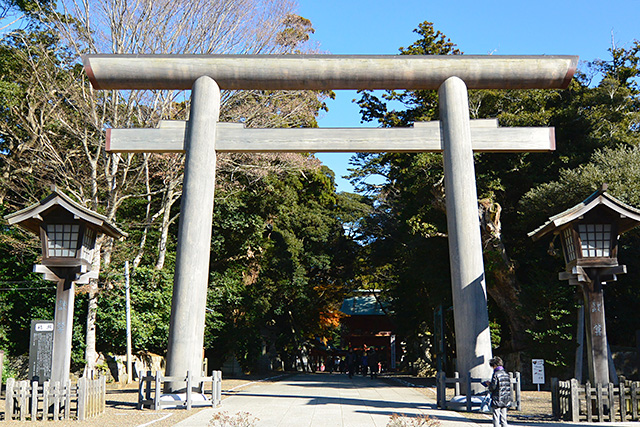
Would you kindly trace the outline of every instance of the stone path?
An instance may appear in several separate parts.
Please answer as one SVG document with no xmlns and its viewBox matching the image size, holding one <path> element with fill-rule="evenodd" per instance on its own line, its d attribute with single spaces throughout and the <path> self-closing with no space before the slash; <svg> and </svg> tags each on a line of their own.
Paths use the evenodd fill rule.
<svg viewBox="0 0 640 427">
<path fill-rule="evenodd" d="M 258 382 L 246 387 L 226 392 L 221 407 L 205 409 L 173 425 L 183 427 L 197 427 L 208 426 L 213 417 L 236 417 L 240 413 L 249 413 L 252 420 L 257 418 L 256 427 L 267 427 L 305 426 L 312 427 L 386 427 L 392 415 L 397 414 L 410 418 L 428 416 L 438 420 L 441 427 L 493 427 L 490 415 L 474 414 L 472 418 L 466 417 L 464 412 L 437 410 L 435 400 L 414 388 L 388 380 L 374 380 L 360 376 L 350 379 L 345 374 L 320 374 L 302 374 L 287 376 L 275 381 Z M 619 427 L 638 426 L 638 423 L 583 423 L 553 422 L 514 422 L 510 421 L 509 426 L 534 427 L 580 427 L 602 425 Z"/>
<path fill-rule="evenodd" d="M 320 427 L 342 426 L 357 427 L 386 426 L 394 413 L 409 417 L 437 414 L 442 427 L 467 425 L 471 426 L 476 425 L 455 412 L 435 410 L 435 402 L 413 388 L 361 377 L 350 379 L 345 374 L 318 374 L 314 375 L 294 375 L 273 383 L 261 383 L 238 391 L 224 400 L 220 408 L 206 409 L 175 425 L 180 427 L 195 426 L 206 426 L 217 412 L 232 416 L 242 412 L 247 412 L 259 419 L 256 425 L 266 427 L 305 426 Z"/>
</svg>

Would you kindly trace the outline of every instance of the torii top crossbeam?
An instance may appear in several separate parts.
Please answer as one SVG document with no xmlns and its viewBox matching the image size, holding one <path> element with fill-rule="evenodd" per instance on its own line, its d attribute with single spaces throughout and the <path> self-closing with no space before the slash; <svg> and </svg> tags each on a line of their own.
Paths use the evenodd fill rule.
<svg viewBox="0 0 640 427">
<path fill-rule="evenodd" d="M 575 72 L 578 60 L 577 56 L 566 56 L 430 55 L 184 55 L 130 55 L 97 54 L 83 56 L 85 70 L 94 88 L 99 89 L 167 89 L 190 90 L 198 77 L 207 76 L 213 78 L 221 89 L 300 90 L 421 89 L 438 89 L 447 78 L 454 76 L 461 78 L 469 89 L 561 89 L 567 87 Z"/>
</svg>

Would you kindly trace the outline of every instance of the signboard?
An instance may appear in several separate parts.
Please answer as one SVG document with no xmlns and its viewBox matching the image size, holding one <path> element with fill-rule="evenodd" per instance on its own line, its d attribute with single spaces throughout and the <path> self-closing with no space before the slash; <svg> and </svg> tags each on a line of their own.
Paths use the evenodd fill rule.
<svg viewBox="0 0 640 427">
<path fill-rule="evenodd" d="M 391 360 L 391 364 L 390 369 L 395 370 L 396 368 L 396 344 L 395 346 L 396 336 L 391 334 L 390 339 L 390 344 Z"/>
<path fill-rule="evenodd" d="M 40 383 L 50 380 L 51 376 L 54 325 L 54 321 L 44 320 L 32 320 L 31 325 L 29 361 L 29 378 L 33 381 L 37 381 Z"/>
<path fill-rule="evenodd" d="M 544 360 L 542 359 L 532 359 L 532 384 L 543 384 L 545 383 Z"/>
</svg>

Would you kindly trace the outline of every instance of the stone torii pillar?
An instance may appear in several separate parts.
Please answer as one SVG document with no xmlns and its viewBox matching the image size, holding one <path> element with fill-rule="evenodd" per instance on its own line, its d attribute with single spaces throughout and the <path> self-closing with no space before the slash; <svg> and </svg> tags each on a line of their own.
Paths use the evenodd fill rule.
<svg viewBox="0 0 640 427">
<path fill-rule="evenodd" d="M 220 89 L 214 80 L 206 76 L 202 76 L 195 81 L 192 91 L 190 117 L 190 124 L 187 135 L 184 175 L 175 270 L 170 325 L 167 359 L 167 376 L 179 376 L 186 375 L 187 371 L 196 376 L 200 375 L 202 368 L 202 354 L 209 268 L 216 161 L 216 130 L 220 109 Z"/>
<path fill-rule="evenodd" d="M 439 105 L 441 122 L 444 163 L 445 193 L 449 242 L 449 249 L 456 342 L 456 354 L 458 370 L 463 378 L 467 378 L 467 372 L 474 378 L 489 378 L 491 373 L 488 363 L 492 356 L 488 314 L 486 285 L 484 273 L 481 231 L 479 226 L 478 207 L 470 126 L 467 87 L 459 77 L 449 77 L 439 88 Z M 484 387 L 480 384 L 472 383 L 472 390 L 479 393 Z"/>
<path fill-rule="evenodd" d="M 464 378 L 469 371 L 473 377 L 487 378 L 490 374 L 488 363 L 491 354 L 484 274 L 473 164 L 473 150 L 466 89 L 547 89 L 568 87 L 579 59 L 575 56 L 423 56 L 246 55 L 170 56 L 146 55 L 89 55 L 84 58 L 85 69 L 95 89 L 192 89 L 199 98 L 201 76 L 210 76 L 222 89 L 299 90 L 381 89 L 439 90 L 442 140 L 445 162 L 447 210 L 458 359 L 458 369 Z M 182 211 L 173 303 L 187 306 L 179 309 L 173 307 L 168 350 L 167 375 L 184 375 L 186 370 L 199 373 L 204 325 L 204 307 L 200 302 L 206 300 L 208 260 L 197 264 L 181 259 L 187 256 L 183 246 L 191 246 L 193 251 L 209 252 L 212 204 L 207 198 L 198 217 L 208 215 L 208 232 L 187 236 L 181 224 L 194 221 L 192 211 Z M 369 147 L 365 134 L 355 135 L 356 142 L 332 148 L 318 140 L 323 134 L 310 134 L 305 145 L 294 142 L 300 132 L 287 137 L 271 132 L 277 142 L 270 141 L 272 150 L 250 144 L 256 139 L 227 145 L 226 151 L 430 151 L 427 147 L 400 133 L 405 148 L 396 149 L 391 143 L 385 144 L 380 135 L 373 137 L 376 143 Z M 193 144 L 199 145 L 208 140 L 212 150 L 221 150 L 223 126 L 216 130 L 217 115 L 211 114 L 208 122 L 201 118 L 190 122 L 184 147 L 188 156 Z M 191 174 L 188 161 L 184 172 L 203 185 L 210 185 L 215 177 L 215 168 Z M 199 192 L 185 187 L 183 194 L 183 210 L 187 201 Z M 178 264 L 199 270 L 188 278 L 180 272 Z M 135 151 L 153 151 L 141 143 L 139 134 Z M 334 130 L 328 139 L 339 140 L 341 130 Z M 109 144 L 116 145 L 115 130 L 108 135 Z M 516 143 L 510 149 L 516 151 L 523 146 Z M 245 129 L 246 134 L 256 135 L 253 129 Z M 497 149 L 489 141 L 486 150 Z M 319 131 L 306 129 L 292 129 L 287 131 Z M 202 107 L 192 105 L 192 114 Z M 178 316 L 178 311 L 191 314 Z M 547 144 L 551 137 L 547 129 Z M 517 139 L 528 139 L 521 134 Z"/>
</svg>

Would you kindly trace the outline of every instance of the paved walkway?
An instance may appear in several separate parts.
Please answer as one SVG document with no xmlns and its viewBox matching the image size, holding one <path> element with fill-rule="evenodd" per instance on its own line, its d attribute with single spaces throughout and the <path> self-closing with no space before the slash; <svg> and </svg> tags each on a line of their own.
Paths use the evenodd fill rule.
<svg viewBox="0 0 640 427">
<path fill-rule="evenodd" d="M 183 427 L 192 426 L 206 426 L 216 413 L 223 412 L 229 415 L 246 412 L 259 419 L 257 425 L 261 427 L 308 426 L 317 427 L 345 426 L 352 427 L 386 427 L 392 414 L 402 414 L 406 416 L 435 415 L 442 421 L 442 427 L 466 425 L 470 427 L 476 425 L 455 412 L 435 410 L 435 402 L 413 388 L 358 376 L 352 379 L 343 374 L 317 374 L 315 375 L 293 375 L 276 382 L 260 383 L 240 390 L 224 399 L 220 408 L 204 410 L 175 425 Z"/>
<path fill-rule="evenodd" d="M 308 426 L 313 427 L 386 427 L 392 414 L 401 414 L 408 417 L 427 415 L 440 421 L 440 427 L 493 427 L 489 415 L 482 419 L 468 419 L 461 413 L 436 409 L 435 401 L 416 389 L 388 381 L 373 380 L 359 376 L 352 379 L 343 374 L 320 374 L 310 375 L 301 374 L 284 377 L 279 381 L 258 383 L 225 395 L 221 407 L 205 409 L 175 425 L 182 427 L 206 427 L 215 414 L 220 413 L 232 416 L 241 412 L 250 413 L 252 417 L 258 418 L 257 426 L 262 427 Z M 512 423 L 516 425 L 531 427 L 572 427 L 594 425 L 585 423 L 577 424 L 556 422 L 552 423 Z M 639 423 L 604 423 L 618 427 L 624 425 L 637 427 Z"/>
</svg>

